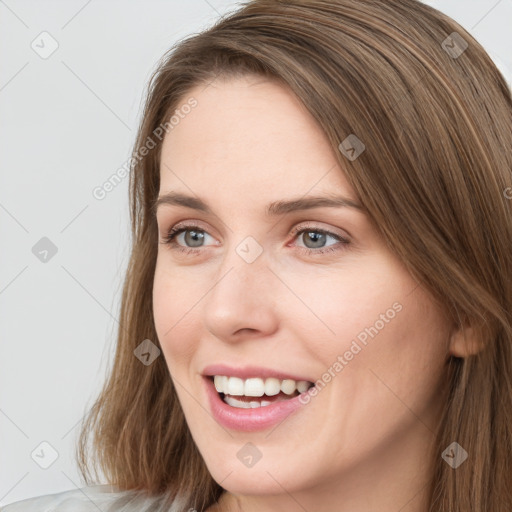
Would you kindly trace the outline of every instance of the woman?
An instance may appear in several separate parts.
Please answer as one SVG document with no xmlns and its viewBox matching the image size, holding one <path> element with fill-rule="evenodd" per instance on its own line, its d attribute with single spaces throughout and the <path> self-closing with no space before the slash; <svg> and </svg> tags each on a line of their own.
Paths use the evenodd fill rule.
<svg viewBox="0 0 512 512">
<path fill-rule="evenodd" d="M 121 325 L 113 370 L 83 427 L 77 454 L 87 488 L 24 501 L 4 508 L 7 512 L 38 510 L 45 499 L 55 510 L 168 511 L 314 511 L 495 512 L 512 509 L 511 473 L 512 437 L 512 152 L 512 98 L 504 78 L 477 41 L 453 20 L 416 0 L 254 0 L 200 34 L 182 41 L 167 54 L 153 77 L 134 150 L 130 189 L 133 247 L 122 300 Z M 100 467 L 110 485 L 92 487 L 91 469 Z"/>
</svg>

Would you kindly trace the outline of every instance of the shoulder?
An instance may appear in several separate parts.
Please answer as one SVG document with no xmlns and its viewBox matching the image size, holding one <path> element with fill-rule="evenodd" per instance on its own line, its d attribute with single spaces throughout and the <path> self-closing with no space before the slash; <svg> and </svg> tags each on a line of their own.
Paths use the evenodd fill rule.
<svg viewBox="0 0 512 512">
<path fill-rule="evenodd" d="M 57 493 L 38 496 L 19 501 L 0 507 L 0 512 L 98 512 L 98 509 L 103 510 L 104 506 L 125 494 L 125 491 L 119 491 L 109 485 L 95 485 L 64 491 Z"/>
<path fill-rule="evenodd" d="M 122 490 L 110 485 L 101 485 L 87 486 L 57 493 L 38 496 L 19 501 L 0 507 L 0 512 L 126 512 L 181 512 L 186 509 L 185 504 L 187 500 L 181 497 L 168 500 L 169 497 L 164 494 L 156 495 L 148 495 L 142 490 Z"/>
</svg>

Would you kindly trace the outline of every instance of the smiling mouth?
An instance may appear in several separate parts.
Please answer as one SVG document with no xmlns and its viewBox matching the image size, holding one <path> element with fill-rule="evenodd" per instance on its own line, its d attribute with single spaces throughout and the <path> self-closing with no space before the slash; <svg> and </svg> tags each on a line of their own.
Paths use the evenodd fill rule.
<svg viewBox="0 0 512 512">
<path fill-rule="evenodd" d="M 289 379 L 265 378 L 267 379 L 257 378 L 242 379 L 237 377 L 230 377 L 221 375 L 209 376 L 214 385 L 216 390 L 223 402 L 233 407 L 247 409 L 265 407 L 278 402 L 290 400 L 309 390 L 314 384 L 309 381 L 296 381 Z"/>
</svg>

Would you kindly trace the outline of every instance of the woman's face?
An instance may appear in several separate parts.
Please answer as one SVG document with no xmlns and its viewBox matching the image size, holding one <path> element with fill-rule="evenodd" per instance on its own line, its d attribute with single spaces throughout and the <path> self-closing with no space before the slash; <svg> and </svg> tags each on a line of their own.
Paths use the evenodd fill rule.
<svg viewBox="0 0 512 512">
<path fill-rule="evenodd" d="M 365 489 L 382 490 L 381 511 L 388 499 L 398 509 L 396 498 L 407 485 L 422 487 L 426 453 L 443 403 L 440 397 L 449 349 L 450 324 L 440 309 L 387 247 L 363 209 L 348 205 L 299 207 L 306 199 L 339 197 L 360 204 L 323 133 L 292 93 L 278 84 L 258 79 L 240 78 L 196 87 L 181 104 L 194 97 L 195 107 L 183 109 L 179 121 L 165 137 L 161 158 L 160 198 L 171 193 L 191 197 L 189 207 L 167 198 L 157 209 L 159 240 L 153 295 L 157 335 L 192 435 L 214 479 L 230 492 L 245 497 L 280 496 L 306 504 L 316 493 L 349 503 Z M 300 380 L 317 384 L 298 398 L 296 388 Z M 171 228 L 189 228 L 176 234 L 172 244 L 163 243 Z M 212 375 L 216 376 L 231 406 L 215 390 Z M 192 201 L 205 203 L 208 211 L 193 206 Z M 406 491 L 403 504 L 413 497 Z M 370 491 L 364 498 L 370 504 Z"/>
</svg>

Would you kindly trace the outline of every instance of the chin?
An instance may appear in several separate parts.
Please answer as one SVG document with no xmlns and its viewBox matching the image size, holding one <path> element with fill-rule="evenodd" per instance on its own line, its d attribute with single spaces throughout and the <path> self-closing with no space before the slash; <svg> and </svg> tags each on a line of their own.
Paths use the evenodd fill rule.
<svg viewBox="0 0 512 512">
<path fill-rule="evenodd" d="M 240 449 L 238 442 L 235 449 L 225 449 L 204 456 L 209 472 L 217 483 L 232 494 L 251 495 L 265 495 L 282 494 L 284 488 L 289 492 L 294 492 L 308 486 L 307 482 L 297 477 L 305 477 L 296 469 L 301 466 L 299 462 L 287 460 L 285 461 L 263 455 L 252 467 L 248 467 L 236 457 Z M 242 446 L 246 445 L 245 441 Z"/>
</svg>

